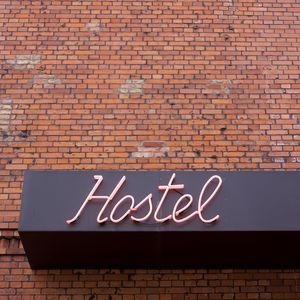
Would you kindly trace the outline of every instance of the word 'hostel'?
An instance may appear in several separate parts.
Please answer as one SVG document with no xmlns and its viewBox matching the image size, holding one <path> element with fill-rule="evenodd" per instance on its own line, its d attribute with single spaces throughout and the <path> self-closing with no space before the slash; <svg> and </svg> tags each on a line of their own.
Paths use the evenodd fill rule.
<svg viewBox="0 0 300 300">
<path fill-rule="evenodd" d="M 209 219 L 206 219 L 203 215 L 205 207 L 212 201 L 222 184 L 222 180 L 220 176 L 215 175 L 209 178 L 202 188 L 199 196 L 197 209 L 188 215 L 183 217 L 182 215 L 193 204 L 193 197 L 189 194 L 183 194 L 176 202 L 171 213 L 163 218 L 159 216 L 163 205 L 166 200 L 168 193 L 173 190 L 180 190 L 184 189 L 184 184 L 173 184 L 176 174 L 173 173 L 167 185 L 159 185 L 158 189 L 163 192 L 161 198 L 156 207 L 154 207 L 152 193 L 150 193 L 141 201 L 137 203 L 132 195 L 126 195 L 119 200 L 112 208 L 109 216 L 105 216 L 105 212 L 112 201 L 126 180 L 126 176 L 123 176 L 115 187 L 110 195 L 101 196 L 95 195 L 96 192 L 103 180 L 103 176 L 99 175 L 95 175 L 94 178 L 96 182 L 92 189 L 73 218 L 66 221 L 69 224 L 75 222 L 79 217 L 87 204 L 94 199 L 105 201 L 97 217 L 97 222 L 101 224 L 110 221 L 114 223 L 119 223 L 127 217 L 136 222 L 141 222 L 145 221 L 151 217 L 154 210 L 153 218 L 156 222 L 161 223 L 170 220 L 179 223 L 185 222 L 196 216 L 204 223 L 212 223 L 219 219 L 219 215 Z M 116 218 L 116 212 L 121 205 L 124 205 L 124 202 L 130 202 L 129 207 L 124 214 Z M 133 216 L 143 205 L 147 205 L 147 213 L 141 217 Z M 210 195 L 205 199 L 205 194 L 207 194 L 208 187 L 212 184 L 213 181 L 217 182 L 214 186 Z"/>
</svg>

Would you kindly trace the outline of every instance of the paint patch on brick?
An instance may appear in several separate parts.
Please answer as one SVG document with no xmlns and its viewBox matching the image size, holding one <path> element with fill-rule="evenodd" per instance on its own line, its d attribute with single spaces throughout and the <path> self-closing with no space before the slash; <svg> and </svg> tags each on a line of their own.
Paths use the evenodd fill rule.
<svg viewBox="0 0 300 300">
<path fill-rule="evenodd" d="M 140 80 L 130 79 L 125 81 L 127 82 L 120 86 L 119 93 L 122 94 L 142 94 L 143 92 L 143 90 L 144 80 Z"/>
<path fill-rule="evenodd" d="M 102 27 L 101 23 L 97 21 L 92 21 L 94 22 L 90 22 L 86 24 L 86 27 L 89 31 L 94 32 L 98 32 L 102 31 L 103 28 Z"/>
<path fill-rule="evenodd" d="M 46 88 L 48 87 L 52 87 L 54 85 L 60 84 L 61 82 L 60 78 L 59 80 L 55 75 L 42 74 L 38 74 L 40 75 L 35 75 L 32 80 L 29 81 L 30 84 L 33 84 L 34 87 L 42 86 Z"/>
<path fill-rule="evenodd" d="M 272 65 L 265 65 L 263 68 L 262 72 L 265 78 L 265 80 L 273 80 L 271 81 L 278 79 L 280 74 L 279 70 L 274 66 Z"/>
<path fill-rule="evenodd" d="M 12 103 L 11 99 L 0 99 L 0 131 L 2 140 L 8 140 L 9 138 L 9 128 L 12 110 Z"/>
<path fill-rule="evenodd" d="M 11 65 L 14 69 L 19 70 L 33 69 L 36 65 L 40 63 L 40 55 L 16 55 L 16 57 L 15 58 L 11 60 L 7 60 L 7 63 Z"/>
<path fill-rule="evenodd" d="M 168 152 L 170 151 L 170 147 L 166 146 L 164 141 L 143 141 L 138 147 L 137 151 L 132 153 L 131 157 L 136 158 L 149 158 L 166 157 Z"/>
<path fill-rule="evenodd" d="M 232 84 L 231 80 L 210 80 L 208 84 L 205 87 L 203 91 L 203 94 L 224 95 L 228 95 L 230 92 L 232 85 Z"/>
</svg>

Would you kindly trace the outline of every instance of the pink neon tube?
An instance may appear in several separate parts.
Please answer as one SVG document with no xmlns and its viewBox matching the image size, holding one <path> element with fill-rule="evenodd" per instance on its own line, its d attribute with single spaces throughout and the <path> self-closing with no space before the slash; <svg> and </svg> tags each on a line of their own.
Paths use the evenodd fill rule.
<svg viewBox="0 0 300 300">
<path fill-rule="evenodd" d="M 134 199 L 131 195 L 127 195 L 125 196 L 119 200 L 117 204 L 116 204 L 111 212 L 110 216 L 110 220 L 114 223 L 118 223 L 128 216 L 129 212 L 130 213 L 134 206 Z M 130 207 L 120 218 L 116 219 L 114 217 L 115 212 L 120 205 L 124 202 L 127 200 L 125 199 L 129 199 L 131 200 L 131 204 Z"/>
<path fill-rule="evenodd" d="M 166 221 L 172 218 L 172 216 L 171 214 L 163 218 L 159 218 L 158 216 L 158 212 L 159 212 L 164 201 L 166 197 L 169 190 L 183 189 L 184 188 L 184 184 L 182 184 L 172 185 L 172 183 L 175 178 L 176 174 L 174 172 L 167 186 L 159 186 L 159 190 L 165 190 L 165 191 L 156 209 L 154 214 L 154 218 L 157 222 L 161 223 Z"/>
<path fill-rule="evenodd" d="M 93 195 L 101 183 L 103 179 L 104 178 L 100 175 L 96 175 L 95 174 L 94 179 L 98 181 L 96 183 L 87 197 L 80 208 L 75 216 L 71 219 L 66 221 L 69 225 L 70 224 L 78 219 L 82 211 L 88 202 L 94 198 L 99 199 L 104 199 L 107 197 L 103 196 L 93 196 Z"/>
<path fill-rule="evenodd" d="M 137 218 L 133 216 L 131 216 L 131 219 L 134 221 L 138 222 L 142 222 L 146 220 L 150 217 L 151 214 L 153 209 L 152 198 L 152 193 L 151 193 L 143 199 L 139 204 L 132 208 L 133 213 L 134 212 L 138 210 L 138 208 L 139 208 L 146 203 L 149 202 L 149 211 L 145 216 L 141 218 Z"/>
<path fill-rule="evenodd" d="M 207 220 L 203 218 L 202 213 L 203 210 L 206 206 L 214 197 L 220 188 L 222 184 L 222 180 L 220 176 L 214 175 L 208 180 L 202 189 L 199 197 L 198 208 L 198 212 L 200 220 L 205 223 L 211 223 L 219 219 L 219 215 L 216 215 L 216 216 L 212 218 Z M 202 199 L 206 189 L 214 179 L 218 181 L 218 185 L 217 186 L 213 192 L 203 204 L 202 203 Z"/>
</svg>

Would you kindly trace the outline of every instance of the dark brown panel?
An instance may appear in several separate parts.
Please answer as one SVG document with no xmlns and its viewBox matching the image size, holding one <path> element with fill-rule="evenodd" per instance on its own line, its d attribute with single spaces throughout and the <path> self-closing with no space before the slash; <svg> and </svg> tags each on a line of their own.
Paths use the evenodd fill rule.
<svg viewBox="0 0 300 300">
<path fill-rule="evenodd" d="M 159 186 L 168 184 L 173 172 L 121 172 L 99 171 L 27 171 L 25 178 L 22 207 L 19 231 L 32 268 L 83 267 L 135 267 L 142 268 L 217 267 L 277 267 L 300 266 L 299 254 L 300 250 L 300 178 L 298 172 L 176 172 L 176 176 L 172 184 L 184 184 L 184 189 L 169 191 L 159 215 L 163 217 L 172 213 L 176 201 L 184 194 L 191 194 L 194 202 L 183 217 L 197 210 L 199 195 L 204 185 L 212 176 L 217 175 L 222 178 L 222 185 L 216 195 L 203 211 L 204 218 L 209 219 L 219 214 L 219 220 L 205 225 L 197 216 L 179 225 L 172 220 L 161 223 L 155 221 L 152 213 L 148 220 L 142 223 L 131 221 L 130 216 L 116 224 L 110 221 L 101 224 L 97 224 L 97 216 L 105 200 L 92 200 L 86 205 L 77 221 L 67 225 L 66 221 L 74 216 L 95 184 L 94 175 L 102 175 L 104 179 L 94 195 L 100 196 L 109 195 L 123 176 L 127 179 L 104 212 L 103 217 L 109 217 L 111 211 L 118 201 L 126 195 L 132 195 L 136 205 L 150 193 L 153 194 L 153 207 L 156 208 L 164 192 Z M 213 181 L 204 195 L 204 202 L 216 187 L 217 182 Z M 147 214 L 148 206 L 144 205 L 134 216 L 141 216 Z M 129 202 L 125 202 L 118 211 L 117 216 L 126 211 Z"/>
</svg>

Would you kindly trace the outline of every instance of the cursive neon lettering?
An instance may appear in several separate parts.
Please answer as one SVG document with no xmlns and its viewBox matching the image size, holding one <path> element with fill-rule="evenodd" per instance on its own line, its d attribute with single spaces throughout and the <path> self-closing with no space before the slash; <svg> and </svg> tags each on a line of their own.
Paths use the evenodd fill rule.
<svg viewBox="0 0 300 300">
<path fill-rule="evenodd" d="M 134 199 L 131 195 L 127 195 L 118 201 L 118 202 L 114 207 L 112 211 L 111 210 L 110 219 L 113 223 L 118 223 L 124 219 L 130 212 L 133 209 L 134 205 Z M 131 204 L 130 207 L 120 218 L 116 219 L 114 217 L 115 212 L 120 205 L 124 202 L 127 200 L 125 199 L 129 199 L 131 200 Z"/>
<path fill-rule="evenodd" d="M 99 175 L 95 175 L 94 178 L 96 182 L 92 189 L 73 218 L 66 221 L 69 224 L 73 223 L 79 218 L 87 204 L 91 201 L 97 199 L 103 200 L 105 201 L 97 216 L 97 222 L 100 224 L 109 221 L 115 223 L 119 223 L 129 216 L 132 221 L 139 222 L 144 222 L 150 218 L 153 213 L 153 219 L 158 223 L 162 223 L 168 220 L 172 220 L 176 223 L 183 223 L 190 220 L 197 215 L 202 222 L 207 224 L 212 223 L 219 219 L 220 215 L 215 215 L 213 218 L 207 219 L 203 216 L 203 213 L 208 204 L 214 199 L 222 184 L 222 180 L 220 176 L 215 175 L 209 178 L 204 185 L 201 190 L 198 201 L 198 209 L 186 215 L 180 216 L 190 208 L 193 202 L 193 196 L 189 194 L 182 195 L 176 202 L 171 213 L 164 217 L 158 217 L 162 209 L 162 207 L 170 191 L 175 190 L 180 190 L 184 189 L 184 184 L 173 184 L 173 183 L 177 174 L 173 173 L 167 185 L 159 185 L 158 188 L 163 194 L 158 202 L 157 207 L 153 209 L 153 193 L 149 194 L 143 199 L 136 204 L 134 197 L 131 195 L 124 195 L 112 208 L 109 216 L 103 216 L 105 211 L 113 201 L 116 195 L 122 187 L 126 180 L 126 176 L 122 177 L 114 188 L 110 195 L 95 195 L 103 180 L 103 176 Z M 122 204 L 129 200 L 130 204 L 128 208 L 120 217 L 116 218 L 116 212 Z M 138 217 L 133 215 L 146 205 L 146 208 L 143 212 L 143 216 Z M 210 195 L 206 196 L 209 188 L 214 182 L 217 182 L 216 186 L 210 189 Z"/>
<path fill-rule="evenodd" d="M 103 176 L 95 175 L 94 177 L 97 181 L 80 208 L 79 209 L 75 216 L 71 219 L 66 221 L 69 225 L 70 224 L 77 220 L 88 202 L 94 199 L 102 199 L 106 200 L 105 204 L 104 205 L 100 211 L 97 218 L 97 222 L 100 223 L 107 221 L 108 217 L 101 219 L 101 217 L 108 204 L 114 197 L 125 181 L 127 177 L 123 176 L 113 191 L 110 195 L 111 196 L 95 196 L 94 194 L 100 185 L 103 180 Z"/>
<path fill-rule="evenodd" d="M 146 221 L 150 216 L 152 212 L 153 208 L 152 199 L 152 195 L 151 193 L 143 199 L 140 203 L 133 208 L 132 209 L 133 212 L 137 211 L 141 206 L 147 202 L 149 203 L 149 210 L 147 214 L 143 217 L 141 218 L 137 218 L 133 216 L 131 216 L 131 218 L 133 221 L 140 222 Z"/>
<path fill-rule="evenodd" d="M 95 191 L 97 190 L 103 179 L 103 177 L 95 174 L 94 179 L 98 181 L 96 183 L 87 197 L 80 208 L 79 209 L 75 216 L 71 219 L 66 221 L 69 225 L 70 224 L 77 220 L 79 217 L 82 211 L 89 201 L 93 199 L 101 199 L 104 197 L 100 196 L 94 196 Z"/>
<path fill-rule="evenodd" d="M 171 214 L 163 218 L 159 218 L 158 215 L 158 214 L 165 199 L 167 195 L 170 190 L 175 190 L 182 189 L 184 188 L 184 184 L 182 184 L 172 185 L 172 183 L 175 178 L 176 174 L 174 172 L 167 186 L 164 185 L 160 186 L 159 185 L 159 190 L 165 190 L 165 191 L 155 211 L 154 215 L 154 219 L 159 223 L 164 222 L 172 218 L 172 216 Z"/>
<path fill-rule="evenodd" d="M 193 201 L 193 197 L 189 194 L 184 194 L 186 195 L 181 196 L 176 203 L 173 210 L 172 217 L 174 221 L 174 222 L 179 223 L 185 222 L 193 217 L 198 214 L 198 211 L 196 211 L 185 217 L 186 218 L 178 219 L 177 216 L 178 216 L 188 208 L 189 208 Z M 179 204 L 186 198 L 190 199 L 189 200 L 185 206 L 178 210 L 178 208 Z"/>
<path fill-rule="evenodd" d="M 97 221 L 99 224 L 104 222 L 107 221 L 108 217 L 104 217 L 102 220 L 101 217 L 104 211 L 108 205 L 112 200 L 121 187 L 125 181 L 126 180 L 126 176 L 123 176 L 113 191 L 110 195 L 111 196 L 104 196 L 107 200 L 102 208 L 99 213 L 97 219 Z"/>
<path fill-rule="evenodd" d="M 198 212 L 200 220 L 205 223 L 211 223 L 219 219 L 219 215 L 217 215 L 213 218 L 207 220 L 202 216 L 202 212 L 203 210 L 207 205 L 214 197 L 220 188 L 222 184 L 222 180 L 220 176 L 214 175 L 216 176 L 212 176 L 206 183 L 202 189 L 199 197 L 198 206 Z M 203 196 L 207 188 L 211 183 L 211 182 L 215 180 L 219 181 L 216 187 L 212 193 L 204 203 L 202 205 Z"/>
</svg>

